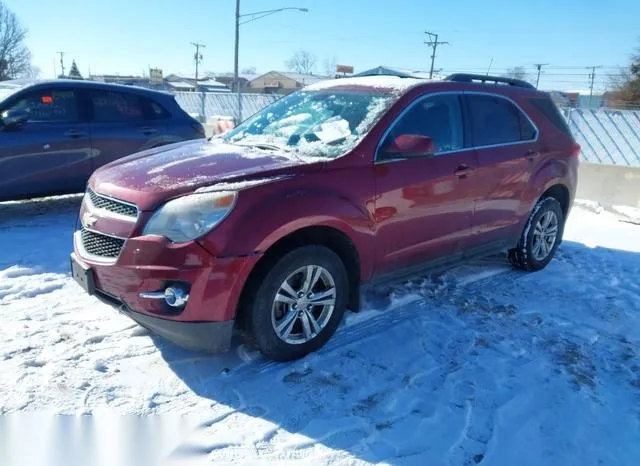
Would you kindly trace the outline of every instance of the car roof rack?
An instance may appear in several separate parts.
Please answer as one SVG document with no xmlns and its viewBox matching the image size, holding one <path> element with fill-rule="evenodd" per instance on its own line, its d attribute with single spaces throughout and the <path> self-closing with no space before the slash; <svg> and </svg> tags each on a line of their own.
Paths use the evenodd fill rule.
<svg viewBox="0 0 640 466">
<path fill-rule="evenodd" d="M 476 74 L 456 73 L 457 74 L 452 74 L 446 77 L 444 80 L 458 82 L 471 82 L 478 81 L 483 83 L 490 82 L 498 84 L 505 84 L 516 87 L 532 89 L 536 88 L 530 83 L 523 80 L 511 78 Z"/>
</svg>

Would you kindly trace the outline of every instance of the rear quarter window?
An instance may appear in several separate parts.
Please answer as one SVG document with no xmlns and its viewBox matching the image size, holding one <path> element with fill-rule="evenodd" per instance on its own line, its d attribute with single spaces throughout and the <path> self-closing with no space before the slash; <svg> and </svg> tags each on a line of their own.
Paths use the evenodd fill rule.
<svg viewBox="0 0 640 466">
<path fill-rule="evenodd" d="M 565 119 L 556 105 L 551 99 L 541 98 L 534 98 L 527 101 L 542 114 L 543 114 L 546 119 L 554 125 L 557 129 L 572 138 L 572 135 L 568 125 Z"/>
<path fill-rule="evenodd" d="M 144 98 L 147 109 L 147 113 L 150 119 L 157 120 L 162 120 L 171 118 L 171 115 L 161 104 L 150 98 Z"/>
</svg>

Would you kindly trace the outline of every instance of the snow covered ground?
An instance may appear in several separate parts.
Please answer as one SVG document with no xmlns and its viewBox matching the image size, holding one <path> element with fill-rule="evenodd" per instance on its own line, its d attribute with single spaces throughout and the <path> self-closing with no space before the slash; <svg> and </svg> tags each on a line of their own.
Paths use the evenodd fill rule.
<svg viewBox="0 0 640 466">
<path fill-rule="evenodd" d="M 140 430 L 132 448 L 131 431 L 121 425 L 139 418 L 119 418 L 105 431 L 113 453 L 123 444 L 138 452 L 136 462 L 117 460 L 94 464 L 149 464 L 168 453 L 179 464 L 216 464 L 571 465 L 640 465 L 640 226 L 584 203 L 573 210 L 559 254 L 546 270 L 533 274 L 515 272 L 499 258 L 465 266 L 429 279 L 425 277 L 368 295 L 367 311 L 350 316 L 325 349 L 300 361 L 286 364 L 269 363 L 238 344 L 229 354 L 213 357 L 180 349 L 152 336 L 116 311 L 84 295 L 68 275 L 68 258 L 80 197 L 69 196 L 41 202 L 0 204 L 0 413 L 93 413 L 97 421 L 110 413 L 165 414 L 158 422 L 185 415 L 178 431 L 156 426 Z M 58 456 L 70 453 L 72 443 L 47 441 L 50 449 L 22 448 L 1 438 L 9 416 L 0 421 L 0 464 L 12 464 L 5 458 L 32 455 L 24 464 L 77 464 L 35 461 L 34 456 L 55 450 Z M 83 448 L 91 448 L 92 441 L 84 439 Z"/>
</svg>

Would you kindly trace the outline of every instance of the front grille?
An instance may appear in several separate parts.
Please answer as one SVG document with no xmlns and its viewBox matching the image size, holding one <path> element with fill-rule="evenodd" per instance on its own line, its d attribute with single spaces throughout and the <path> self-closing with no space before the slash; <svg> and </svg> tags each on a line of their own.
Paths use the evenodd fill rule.
<svg viewBox="0 0 640 466">
<path fill-rule="evenodd" d="M 86 253 L 96 256 L 108 258 L 117 258 L 125 242 L 125 239 L 116 238 L 91 231 L 86 229 L 81 229 L 81 239 L 83 248 Z"/>
<path fill-rule="evenodd" d="M 116 200 L 100 195 L 88 188 L 87 193 L 91 204 L 96 208 L 105 210 L 123 216 L 136 218 L 138 213 L 137 208 L 133 205 Z"/>
</svg>

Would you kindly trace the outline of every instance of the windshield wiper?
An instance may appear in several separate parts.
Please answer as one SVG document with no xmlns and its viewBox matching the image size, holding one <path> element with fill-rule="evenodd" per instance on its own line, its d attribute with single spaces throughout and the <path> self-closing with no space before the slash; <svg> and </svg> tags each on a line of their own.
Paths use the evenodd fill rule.
<svg viewBox="0 0 640 466">
<path fill-rule="evenodd" d="M 236 145 L 246 147 L 251 147 L 268 150 L 273 150 L 284 151 L 287 150 L 283 147 L 273 144 L 266 143 L 262 143 L 242 144 L 236 143 Z"/>
</svg>

